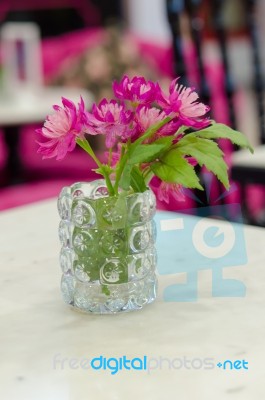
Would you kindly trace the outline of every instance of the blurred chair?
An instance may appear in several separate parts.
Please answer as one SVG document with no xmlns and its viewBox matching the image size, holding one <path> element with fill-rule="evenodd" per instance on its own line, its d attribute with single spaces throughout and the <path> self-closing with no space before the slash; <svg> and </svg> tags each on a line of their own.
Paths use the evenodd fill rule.
<svg viewBox="0 0 265 400">
<path fill-rule="evenodd" d="M 182 75 L 182 83 L 195 86 L 199 89 L 200 96 L 203 101 L 211 104 L 211 115 L 216 121 L 225 123 L 236 129 L 240 124 L 238 113 L 239 109 L 239 104 L 242 100 L 240 87 L 237 87 L 231 64 L 230 41 L 231 33 L 228 28 L 224 12 L 224 6 L 229 3 L 222 0 L 205 1 L 201 0 L 166 0 L 169 23 L 171 28 L 174 53 L 174 67 L 176 76 Z M 244 13 L 245 25 L 243 31 L 251 58 L 249 62 L 252 67 L 252 89 L 254 93 L 255 103 L 259 121 L 256 136 L 259 143 L 265 143 L 264 129 L 265 131 L 264 117 L 263 94 L 264 89 L 260 53 L 255 15 L 256 0 L 244 0 L 241 4 Z M 235 150 L 228 141 L 221 140 L 220 144 L 226 154 L 226 160 L 231 168 L 232 154 Z M 242 183 L 246 174 L 238 171 L 235 175 L 232 167 L 232 178 Z M 216 193 L 215 198 L 220 197 L 222 189 L 217 181 L 210 189 Z M 227 203 L 238 201 L 238 195 L 232 193 L 221 201 Z M 187 63 L 184 50 L 187 46 L 191 48 L 190 52 L 192 55 Z M 209 36 L 213 44 L 210 52 L 217 53 L 218 57 L 214 57 L 206 50 L 209 45 Z M 199 193 L 195 193 L 203 204 L 207 205 L 208 199 Z M 255 141 L 252 136 L 254 132 L 246 133 L 251 142 Z M 206 31 L 206 25 L 210 26 L 211 34 Z M 247 175 L 253 175 L 253 170 L 249 170 Z M 203 181 L 205 176 L 203 171 L 201 175 Z M 245 168 L 247 168 L 247 159 Z M 265 178 L 262 183 L 265 184 Z"/>
<path fill-rule="evenodd" d="M 248 193 L 248 186 L 251 184 L 257 184 L 265 186 L 265 126 L 264 103 L 264 94 L 263 69 L 261 63 L 261 57 L 259 43 L 259 37 L 256 23 L 255 10 L 256 0 L 245 0 L 248 18 L 247 17 L 248 28 L 251 40 L 251 43 L 254 74 L 254 84 L 256 96 L 256 102 L 259 118 L 259 137 L 261 145 L 255 148 L 255 155 L 250 155 L 245 151 L 241 151 L 234 155 L 232 169 L 232 178 L 240 183 L 242 195 L 242 203 L 246 220 L 251 223 L 263 226 L 265 226 L 265 209 L 261 210 L 257 215 L 253 215 L 250 211 L 250 206 L 247 201 Z M 263 195 L 265 198 L 265 189 Z"/>
</svg>

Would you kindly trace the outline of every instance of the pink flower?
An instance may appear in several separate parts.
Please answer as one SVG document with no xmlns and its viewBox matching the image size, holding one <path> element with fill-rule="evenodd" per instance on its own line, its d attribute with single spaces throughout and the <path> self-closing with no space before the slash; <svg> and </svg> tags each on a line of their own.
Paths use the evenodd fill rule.
<svg viewBox="0 0 265 400">
<path fill-rule="evenodd" d="M 165 112 L 153 107 L 151 108 L 144 106 L 139 106 L 136 111 L 136 115 L 135 120 L 137 125 L 138 137 L 146 131 L 146 130 L 164 120 L 167 116 Z M 149 143 L 157 139 L 162 136 L 172 135 L 176 132 L 179 127 L 179 123 L 171 121 L 166 124 L 156 132 L 154 136 L 150 138 Z"/>
<path fill-rule="evenodd" d="M 170 196 L 172 196 L 175 200 L 180 201 L 185 201 L 185 196 L 183 191 L 183 187 L 179 184 L 175 183 L 170 183 L 161 181 L 161 182 L 158 188 L 157 194 L 158 198 L 160 201 L 164 201 L 168 204 L 169 204 Z"/>
<path fill-rule="evenodd" d="M 128 100 L 136 105 L 141 104 L 149 104 L 156 101 L 157 97 L 160 92 L 160 88 L 158 84 L 151 81 L 147 81 L 142 77 L 135 77 L 131 80 L 125 75 L 120 83 L 115 81 L 113 84 L 113 91 L 117 99 Z"/>
<path fill-rule="evenodd" d="M 181 125 L 189 126 L 197 129 L 201 129 L 209 125 L 210 123 L 209 119 L 204 117 L 207 112 L 209 111 L 209 107 L 198 101 L 198 95 L 193 88 L 185 87 L 176 83 L 179 77 L 171 82 L 169 89 L 169 96 L 166 96 L 161 90 L 160 99 L 158 102 L 162 107 L 166 114 L 175 117 L 179 120 Z"/>
<path fill-rule="evenodd" d="M 165 119 L 167 117 L 165 113 L 157 108 L 149 108 L 145 106 L 139 106 L 136 111 L 136 120 L 142 132 L 144 132 L 149 128 Z"/>
<path fill-rule="evenodd" d="M 43 127 L 35 132 L 41 133 L 43 137 L 49 139 L 45 142 L 37 142 L 40 146 L 37 152 L 43 155 L 43 159 L 48 158 L 56 157 L 57 160 L 62 160 L 66 155 L 66 154 L 74 149 L 76 144 L 76 138 L 78 137 L 83 138 L 83 123 L 82 123 L 84 112 L 84 103 L 82 97 L 77 109 L 73 102 L 65 98 L 62 98 L 63 107 L 56 105 L 53 106 L 55 113 L 48 115 Z"/>
<path fill-rule="evenodd" d="M 92 113 L 86 113 L 86 130 L 91 134 L 102 134 L 106 135 L 106 147 L 109 148 L 113 147 L 118 141 L 119 139 L 124 140 L 128 139 L 134 133 L 133 127 L 131 123 L 133 116 L 131 111 L 125 109 L 124 104 L 118 104 L 114 99 L 109 102 L 104 98 L 97 107 L 94 103 L 92 110 Z"/>
</svg>

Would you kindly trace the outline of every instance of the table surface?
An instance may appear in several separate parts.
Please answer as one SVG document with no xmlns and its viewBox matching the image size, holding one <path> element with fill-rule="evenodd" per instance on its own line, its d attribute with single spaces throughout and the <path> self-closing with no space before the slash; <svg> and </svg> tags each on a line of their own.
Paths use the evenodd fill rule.
<svg viewBox="0 0 265 400">
<path fill-rule="evenodd" d="M 93 99 L 91 94 L 87 90 L 78 88 L 56 87 L 44 87 L 38 90 L 30 92 L 23 92 L 23 95 L 19 96 L 19 94 L 16 98 L 0 95 L 0 126 L 20 125 L 44 121 L 47 115 L 52 112 L 52 106 L 56 104 L 60 105 L 62 96 L 76 102 L 80 101 L 80 94 L 83 98 L 87 107 L 87 108 L 91 107 Z"/>
<path fill-rule="evenodd" d="M 247 290 L 245 297 L 213 297 L 211 291 L 211 271 L 200 271 L 198 281 L 198 301 L 187 301 L 169 302 L 163 301 L 163 288 L 175 282 L 185 282 L 185 273 L 174 276 L 159 275 L 159 291 L 157 300 L 140 311 L 109 316 L 89 315 L 70 310 L 61 299 L 59 288 L 60 272 L 58 260 L 59 244 L 57 233 L 58 218 L 55 200 L 51 200 L 0 213 L 1 290 L 0 369 L 1 373 L 0 388 L 0 398 L 7 400 L 54 400 L 123 399 L 130 400 L 135 398 L 152 400 L 171 399 L 191 400 L 258 399 L 265 398 L 264 371 L 264 346 L 265 322 L 264 317 L 265 295 L 264 285 L 265 279 L 265 229 L 244 226 L 248 261 L 247 265 L 223 269 L 223 274 L 226 278 L 239 279 L 245 283 Z M 150 370 L 123 370 L 114 375 L 108 370 L 93 370 L 80 367 L 81 360 L 101 356 L 109 358 L 124 356 L 130 358 L 147 356 Z M 178 255 L 181 244 L 167 243 L 162 246 L 157 243 L 160 267 L 171 263 L 172 253 L 179 264 L 183 262 Z M 215 364 L 228 359 L 248 361 L 249 369 L 221 369 Z M 214 367 L 210 369 L 200 368 L 202 361 L 205 368 L 207 358 L 214 360 Z M 191 222 L 196 222 L 196 217 L 189 217 Z"/>
</svg>

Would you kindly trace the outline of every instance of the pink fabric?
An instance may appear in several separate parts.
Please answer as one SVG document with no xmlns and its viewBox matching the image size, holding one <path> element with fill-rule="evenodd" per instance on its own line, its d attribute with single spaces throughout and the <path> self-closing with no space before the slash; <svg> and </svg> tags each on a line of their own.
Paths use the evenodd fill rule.
<svg viewBox="0 0 265 400">
<path fill-rule="evenodd" d="M 57 74 L 61 67 L 66 63 L 73 58 L 78 56 L 88 49 L 95 46 L 103 41 L 106 34 L 104 30 L 100 29 L 84 29 L 79 31 L 68 33 L 57 37 L 44 39 L 42 43 L 42 52 L 43 70 L 45 81 L 48 82 L 53 76 Z"/>
<path fill-rule="evenodd" d="M 58 196 L 62 188 L 63 187 L 68 185 L 74 183 L 74 179 L 66 179 L 64 180 L 51 180 L 39 182 L 29 183 L 3 188 L 0 191 L 0 211 L 11 208 L 51 198 Z"/>
<path fill-rule="evenodd" d="M 44 178 L 63 178 L 72 179 L 76 181 L 83 180 L 90 180 L 99 178 L 99 175 L 92 170 L 97 167 L 94 161 L 82 150 L 78 147 L 64 159 L 60 161 L 56 161 L 55 159 L 50 159 L 42 160 L 42 156 L 37 153 L 38 144 L 35 142 L 41 138 L 35 132 L 36 126 L 32 126 L 24 127 L 21 133 L 21 141 L 20 148 L 21 160 L 27 176 L 29 179 Z"/>
</svg>

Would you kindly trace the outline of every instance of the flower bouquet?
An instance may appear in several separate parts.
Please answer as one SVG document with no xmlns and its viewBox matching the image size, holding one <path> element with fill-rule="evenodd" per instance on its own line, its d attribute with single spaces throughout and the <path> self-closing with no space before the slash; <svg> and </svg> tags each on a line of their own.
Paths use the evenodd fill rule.
<svg viewBox="0 0 265 400">
<path fill-rule="evenodd" d="M 213 122 L 207 115 L 209 107 L 200 102 L 194 88 L 187 88 L 179 84 L 177 78 L 170 84 L 169 93 L 164 93 L 157 82 L 147 81 L 142 77 L 131 78 L 124 76 L 121 82 L 113 82 L 114 100 L 103 99 L 98 105 L 94 104 L 91 112 L 87 111 L 82 97 L 77 105 L 62 97 L 62 106 L 55 105 L 53 114 L 48 116 L 40 132 L 46 140 L 40 143 L 38 151 L 45 158 L 55 157 L 61 160 L 78 145 L 97 163 L 96 172 L 103 178 L 91 183 L 78 183 L 63 189 L 58 201 L 58 207 L 61 218 L 59 233 L 62 246 L 60 261 L 63 273 L 62 282 L 62 292 L 65 300 L 68 304 L 85 311 L 100 313 L 112 313 L 142 308 L 144 304 L 152 302 L 156 295 L 156 285 L 155 268 L 156 263 L 154 214 L 155 210 L 155 198 L 149 187 L 151 181 L 155 176 L 159 183 L 158 192 L 158 199 L 169 202 L 170 194 L 178 199 L 184 197 L 183 188 L 203 190 L 194 166 L 204 166 L 218 178 L 225 188 L 229 188 L 228 167 L 223 158 L 224 154 L 215 140 L 220 138 L 228 139 L 238 146 L 252 149 L 243 135 L 225 125 Z M 104 135 L 106 148 L 105 162 L 99 159 L 89 143 L 89 135 Z"/>
</svg>

